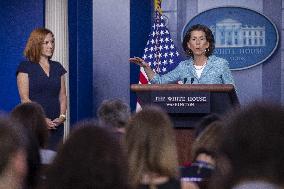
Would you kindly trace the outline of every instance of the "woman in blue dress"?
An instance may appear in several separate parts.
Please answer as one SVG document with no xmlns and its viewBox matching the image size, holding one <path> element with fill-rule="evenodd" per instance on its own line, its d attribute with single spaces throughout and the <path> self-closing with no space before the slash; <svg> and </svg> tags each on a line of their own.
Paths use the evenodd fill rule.
<svg viewBox="0 0 284 189">
<path fill-rule="evenodd" d="M 62 65 L 58 62 L 52 61 L 51 58 L 54 52 L 55 44 L 54 34 L 50 30 L 43 28 L 39 28 L 32 31 L 25 47 L 24 54 L 27 60 L 21 62 L 17 69 L 17 81 L 18 89 L 21 100 L 22 103 L 34 101 L 40 104 L 43 108 L 46 115 L 46 119 L 49 131 L 49 141 L 48 148 L 55 150 L 58 144 L 62 139 L 64 129 L 63 124 L 66 118 L 67 101 L 65 81 L 65 75 L 66 71 Z"/>
<path fill-rule="evenodd" d="M 175 83 L 179 81 L 183 81 L 190 84 L 235 84 L 230 70 L 228 64 L 227 60 L 212 55 L 215 47 L 215 41 L 212 32 L 208 27 L 203 25 L 198 24 L 192 26 L 187 32 L 183 40 L 183 48 L 186 53 L 190 59 L 180 62 L 178 66 L 173 70 L 164 75 L 157 74 L 151 69 L 150 65 L 141 58 L 137 57 L 128 59 L 129 61 L 135 63 L 144 68 L 146 74 L 150 83 L 154 84 L 158 84 Z"/>
</svg>

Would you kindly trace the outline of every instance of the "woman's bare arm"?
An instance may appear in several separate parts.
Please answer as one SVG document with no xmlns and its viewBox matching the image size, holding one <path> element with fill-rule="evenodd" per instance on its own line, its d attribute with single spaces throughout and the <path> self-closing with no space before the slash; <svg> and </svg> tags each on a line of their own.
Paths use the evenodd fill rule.
<svg viewBox="0 0 284 189">
<path fill-rule="evenodd" d="M 29 81 L 28 74 L 26 73 L 19 72 L 17 76 L 17 83 L 19 95 L 20 95 L 21 103 L 27 102 L 31 102 L 30 98 L 29 97 Z"/>
</svg>

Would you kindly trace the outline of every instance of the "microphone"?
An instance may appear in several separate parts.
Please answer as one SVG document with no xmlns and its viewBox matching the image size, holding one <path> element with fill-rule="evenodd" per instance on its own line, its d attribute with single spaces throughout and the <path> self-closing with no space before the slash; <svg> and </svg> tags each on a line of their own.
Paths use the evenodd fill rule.
<svg viewBox="0 0 284 189">
<path fill-rule="evenodd" d="M 193 84 L 194 80 L 194 78 L 191 78 L 191 84 Z"/>
<path fill-rule="evenodd" d="M 187 78 L 184 78 L 184 80 L 183 84 L 185 84 L 187 82 Z"/>
</svg>

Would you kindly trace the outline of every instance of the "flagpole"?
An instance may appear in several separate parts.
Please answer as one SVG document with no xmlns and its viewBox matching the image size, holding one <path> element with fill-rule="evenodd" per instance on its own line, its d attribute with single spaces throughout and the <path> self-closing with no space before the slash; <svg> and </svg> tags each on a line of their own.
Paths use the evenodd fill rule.
<svg viewBox="0 0 284 189">
<path fill-rule="evenodd" d="M 159 11 L 160 14 L 162 14 L 161 4 L 162 0 L 154 0 L 154 6 L 155 10 Z"/>
</svg>

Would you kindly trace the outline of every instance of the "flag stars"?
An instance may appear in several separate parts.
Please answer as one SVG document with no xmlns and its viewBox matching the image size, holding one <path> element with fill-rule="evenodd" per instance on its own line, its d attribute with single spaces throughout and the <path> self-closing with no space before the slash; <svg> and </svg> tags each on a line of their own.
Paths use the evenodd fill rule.
<svg viewBox="0 0 284 189">
<path fill-rule="evenodd" d="M 156 46 L 154 48 L 156 52 L 159 48 L 157 47 L 159 46 Z"/>
<path fill-rule="evenodd" d="M 173 69 L 179 61 L 179 54 L 176 49 L 172 39 L 171 38 L 169 30 L 166 27 L 163 19 L 160 14 L 156 12 L 156 17 L 154 21 L 155 22 L 152 26 L 152 31 L 150 32 L 146 47 L 144 49 L 144 54 L 142 58 L 147 62 L 148 62 L 149 66 L 153 69 L 155 73 L 164 74 Z"/>
<path fill-rule="evenodd" d="M 160 73 L 161 71 L 159 67 L 156 68 L 157 73 Z"/>
</svg>

